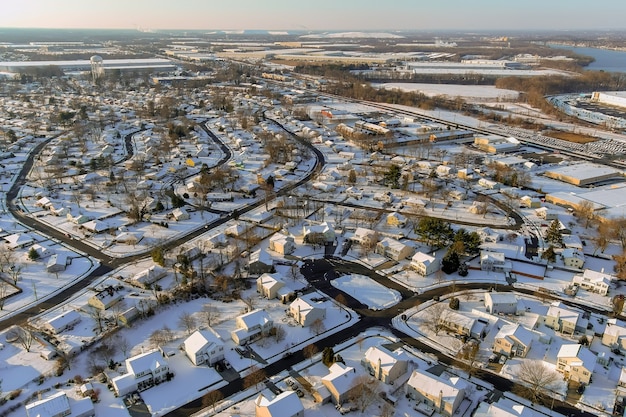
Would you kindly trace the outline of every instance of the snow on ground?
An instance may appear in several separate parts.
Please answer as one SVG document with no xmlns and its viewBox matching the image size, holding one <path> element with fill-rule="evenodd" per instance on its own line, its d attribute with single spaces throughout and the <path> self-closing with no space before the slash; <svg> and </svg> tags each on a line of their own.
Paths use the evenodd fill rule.
<svg viewBox="0 0 626 417">
<path fill-rule="evenodd" d="M 331 281 L 332 285 L 350 295 L 361 302 L 365 304 L 372 310 L 380 310 L 388 308 L 398 303 L 401 299 L 401 295 L 396 291 L 388 288 L 380 284 L 366 276 L 357 274 L 345 275 Z"/>
<path fill-rule="evenodd" d="M 491 86 L 460 85 L 456 84 L 437 84 L 415 83 L 400 83 L 393 82 L 389 83 L 374 84 L 373 86 L 377 88 L 383 88 L 389 90 L 397 89 L 406 92 L 419 92 L 431 97 L 441 95 L 452 97 L 491 99 L 497 98 L 504 99 L 517 99 L 520 93 L 513 90 L 501 89 Z"/>
</svg>

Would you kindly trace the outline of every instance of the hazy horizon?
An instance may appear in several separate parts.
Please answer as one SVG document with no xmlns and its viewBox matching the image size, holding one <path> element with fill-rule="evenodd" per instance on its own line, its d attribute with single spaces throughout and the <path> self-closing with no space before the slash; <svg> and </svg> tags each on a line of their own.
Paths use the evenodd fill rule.
<svg viewBox="0 0 626 417">
<path fill-rule="evenodd" d="M 301 2 L 285 0 L 240 0 L 228 2 L 209 0 L 183 0 L 176 2 L 161 0 L 108 0 L 101 2 L 88 2 L 76 0 L 22 0 L 0 6 L 0 28 L 49 29 L 110 29 L 234 31 L 239 30 L 300 31 L 565 31 L 624 30 L 623 18 L 626 14 L 626 3 L 622 0 L 601 0 L 592 5 L 583 0 L 528 0 L 524 2 L 494 2 L 490 0 L 446 0 L 438 2 L 418 0 L 391 0 L 386 4 L 372 0 L 357 0 Z"/>
</svg>

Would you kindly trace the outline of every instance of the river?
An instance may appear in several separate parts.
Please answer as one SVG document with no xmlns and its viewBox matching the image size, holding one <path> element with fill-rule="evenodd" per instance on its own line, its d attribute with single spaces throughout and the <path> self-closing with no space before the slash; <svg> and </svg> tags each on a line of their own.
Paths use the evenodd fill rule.
<svg viewBox="0 0 626 417">
<path fill-rule="evenodd" d="M 589 65 L 584 69 L 611 72 L 626 72 L 626 51 L 619 51 L 596 48 L 584 47 L 574 47 L 565 45 L 549 44 L 550 47 L 554 48 L 567 49 L 579 54 L 593 57 L 596 60 Z"/>
</svg>

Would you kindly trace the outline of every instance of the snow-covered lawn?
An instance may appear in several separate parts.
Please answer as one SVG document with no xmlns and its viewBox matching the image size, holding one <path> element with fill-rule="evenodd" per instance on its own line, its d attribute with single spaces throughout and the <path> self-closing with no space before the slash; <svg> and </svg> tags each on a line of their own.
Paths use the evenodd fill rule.
<svg viewBox="0 0 626 417">
<path fill-rule="evenodd" d="M 452 97 L 475 98 L 498 98 L 515 99 L 519 96 L 519 92 L 513 90 L 499 89 L 494 86 L 479 86 L 469 85 L 447 84 L 404 83 L 385 83 L 383 84 L 375 84 L 375 87 L 390 90 L 396 89 L 407 92 L 417 91 L 429 96 L 435 96 L 442 95 Z"/>
<path fill-rule="evenodd" d="M 378 283 L 366 276 L 356 274 L 352 275 L 346 275 L 331 281 L 332 285 L 350 295 L 366 305 L 373 310 L 379 310 L 388 308 L 398 303 L 401 299 L 400 293 L 394 290 L 388 288 Z"/>
</svg>

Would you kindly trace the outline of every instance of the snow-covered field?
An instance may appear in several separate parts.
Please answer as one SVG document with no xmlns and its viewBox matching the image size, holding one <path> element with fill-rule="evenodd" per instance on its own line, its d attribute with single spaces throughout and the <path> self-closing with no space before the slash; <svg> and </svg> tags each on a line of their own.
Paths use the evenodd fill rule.
<svg viewBox="0 0 626 417">
<path fill-rule="evenodd" d="M 396 291 L 388 288 L 363 275 L 354 274 L 352 275 L 345 275 L 330 282 L 332 285 L 350 295 L 366 305 L 373 310 L 379 310 L 388 308 L 398 303 L 401 299 L 401 295 Z"/>
<path fill-rule="evenodd" d="M 519 95 L 518 91 L 503 89 L 499 89 L 494 86 L 460 85 L 458 84 L 436 84 L 414 83 L 397 83 L 393 82 L 389 83 L 373 84 L 374 87 L 390 90 L 396 89 L 407 92 L 419 92 L 429 97 L 441 95 L 451 97 L 490 99 L 497 99 L 497 98 L 510 100 L 517 99 Z"/>
</svg>

